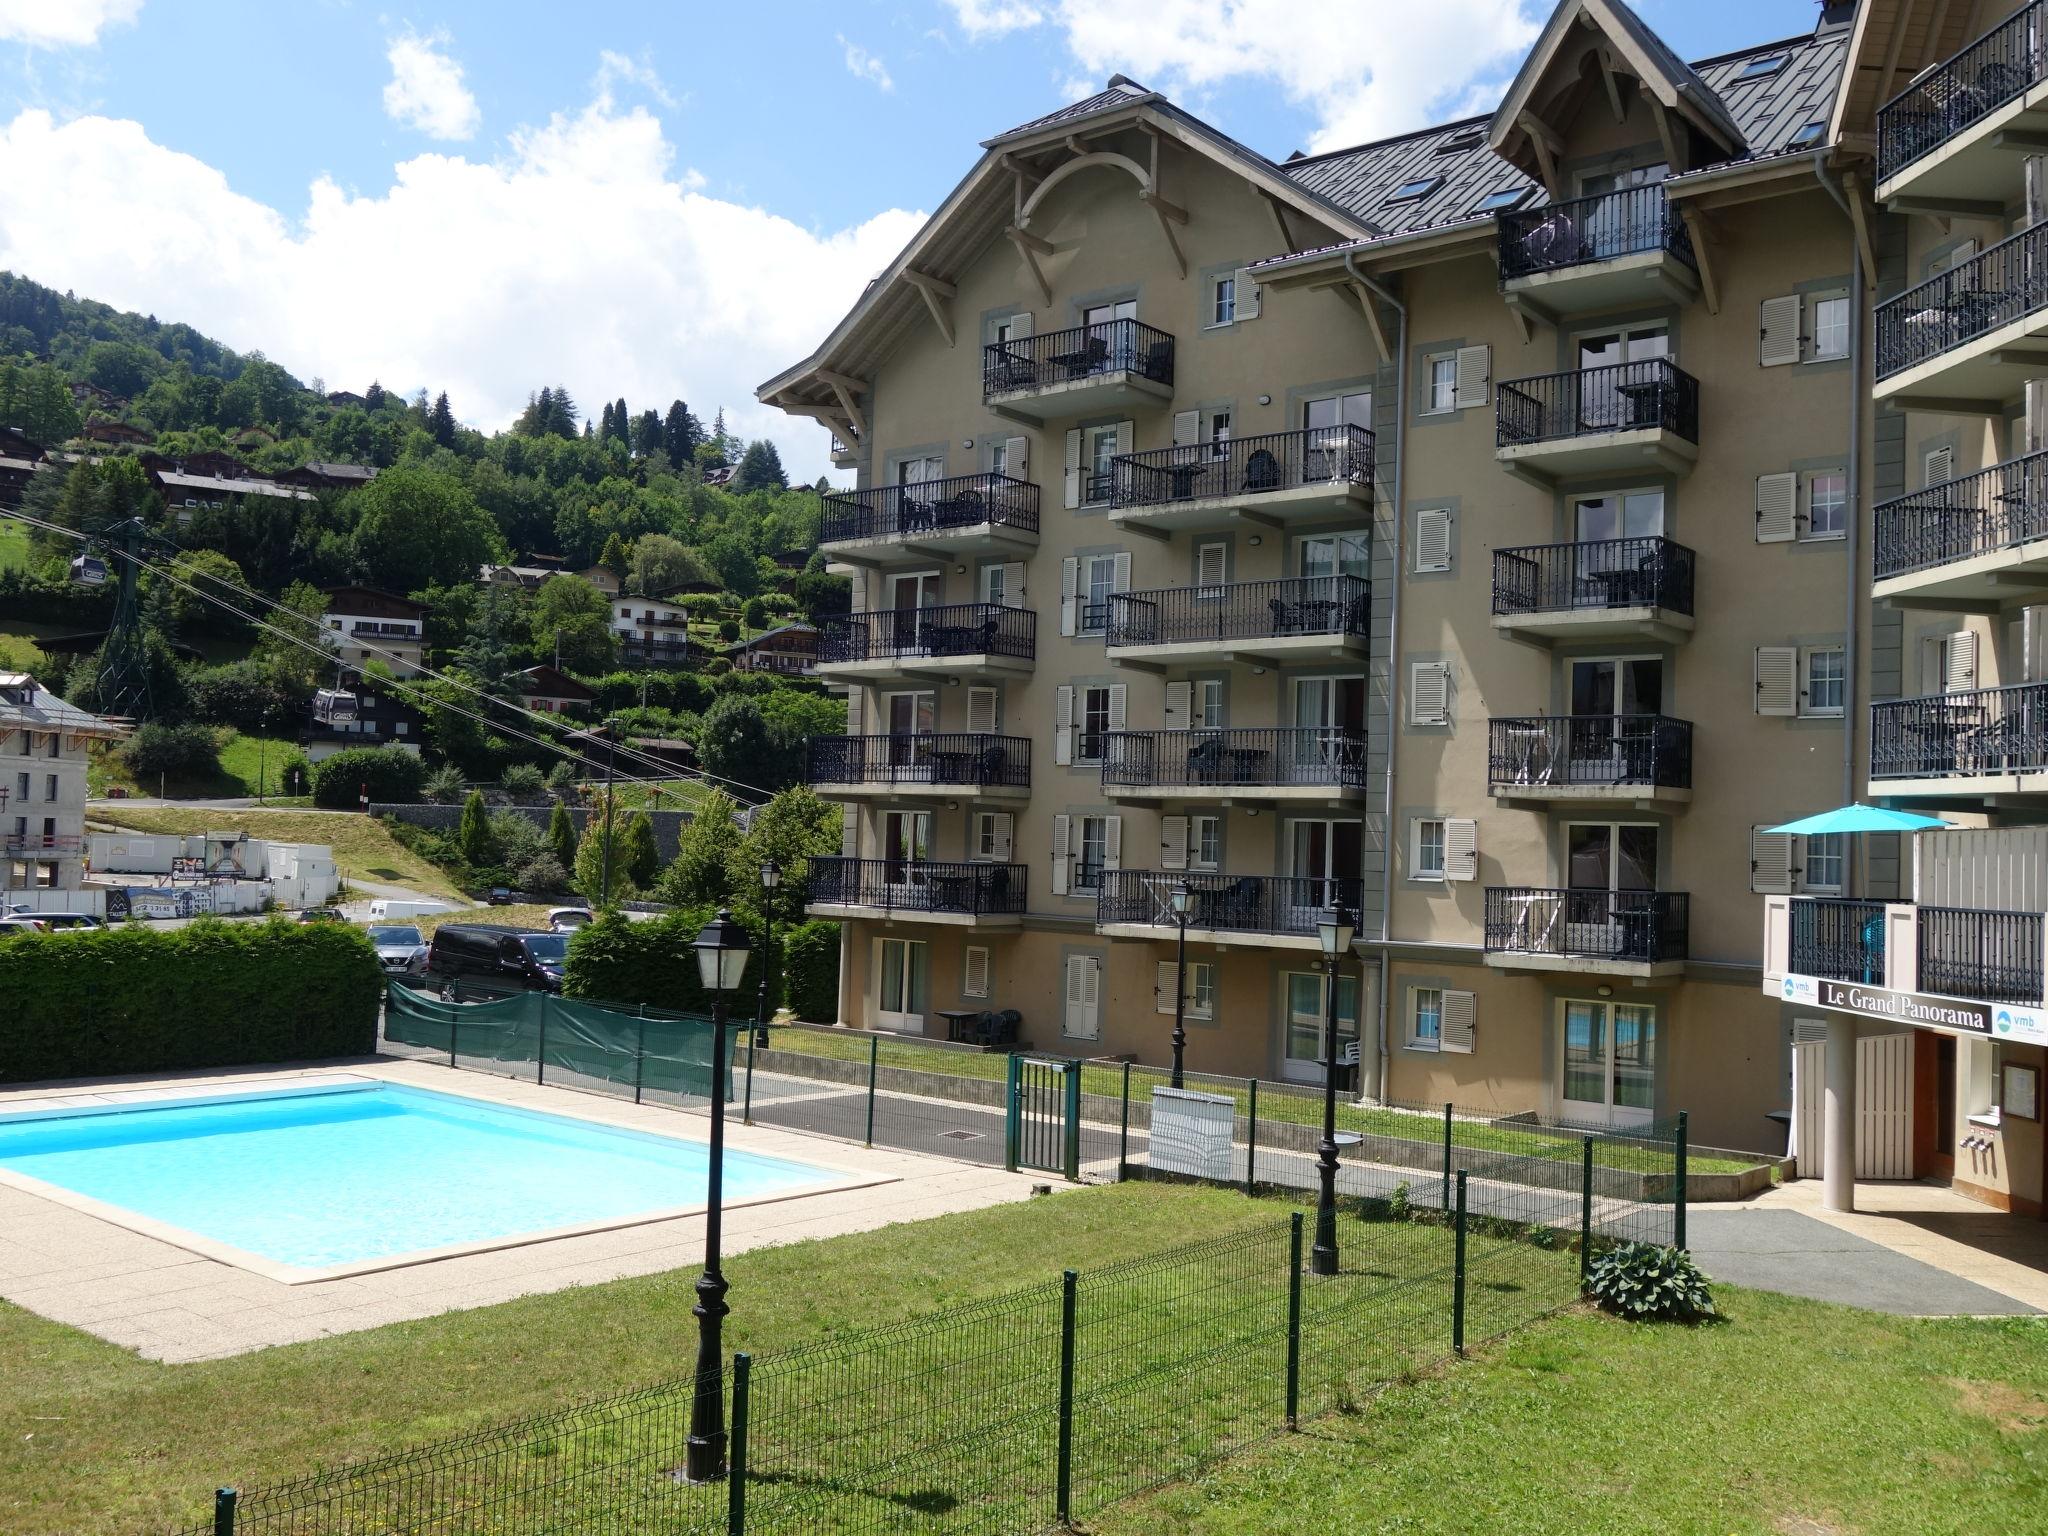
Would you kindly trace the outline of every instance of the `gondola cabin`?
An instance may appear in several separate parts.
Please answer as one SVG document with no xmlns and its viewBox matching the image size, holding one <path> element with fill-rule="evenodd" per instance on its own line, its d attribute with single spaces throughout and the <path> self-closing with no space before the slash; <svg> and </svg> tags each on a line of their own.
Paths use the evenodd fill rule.
<svg viewBox="0 0 2048 1536">
<path fill-rule="evenodd" d="M 314 718 L 321 724 L 329 726 L 352 724 L 357 718 L 357 699 L 353 693 L 343 689 L 323 689 L 316 693 L 313 703 Z"/>
<path fill-rule="evenodd" d="M 82 585 L 95 586 L 104 584 L 108 575 L 106 562 L 97 556 L 83 555 L 72 559 L 69 569 L 71 581 Z"/>
</svg>

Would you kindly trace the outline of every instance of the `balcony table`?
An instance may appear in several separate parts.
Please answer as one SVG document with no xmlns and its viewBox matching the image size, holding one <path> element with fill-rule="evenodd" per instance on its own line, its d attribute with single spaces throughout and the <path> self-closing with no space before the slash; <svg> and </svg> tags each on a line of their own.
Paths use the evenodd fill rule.
<svg viewBox="0 0 2048 1536">
<path fill-rule="evenodd" d="M 1510 757 L 1515 773 L 1514 784 L 1551 783 L 1553 767 L 1548 750 L 1542 750 L 1540 768 L 1538 764 L 1539 749 L 1547 748 L 1549 733 L 1544 728 L 1535 726 L 1506 727 L 1503 733 L 1510 744 Z"/>
<path fill-rule="evenodd" d="M 1658 427 L 1662 418 L 1662 401 L 1667 389 L 1665 382 L 1661 379 L 1617 383 L 1613 387 L 1616 393 L 1624 397 L 1628 403 L 1626 426 L 1631 429 Z M 1619 430 L 1624 423 L 1616 422 L 1607 426 L 1609 430 Z"/>
<path fill-rule="evenodd" d="M 1208 472 L 1211 465 L 1201 462 L 1173 465 L 1168 470 L 1172 486 L 1171 496 L 1173 500 L 1180 501 L 1194 499 L 1196 483 Z"/>
<path fill-rule="evenodd" d="M 947 1023 L 947 1041 L 958 1043 L 971 1041 L 983 1010 L 975 1009 L 936 1009 L 936 1016 Z"/>
<path fill-rule="evenodd" d="M 1607 608 L 1641 606 L 1644 600 L 1642 592 L 1644 572 L 1633 568 L 1609 568 L 1584 572 L 1584 580 L 1603 591 L 1603 600 L 1594 605 Z"/>
</svg>

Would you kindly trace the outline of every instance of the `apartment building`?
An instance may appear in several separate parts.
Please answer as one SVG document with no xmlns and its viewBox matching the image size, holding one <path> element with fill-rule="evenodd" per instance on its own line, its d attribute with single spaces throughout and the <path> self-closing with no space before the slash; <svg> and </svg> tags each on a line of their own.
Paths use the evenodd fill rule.
<svg viewBox="0 0 2048 1536">
<path fill-rule="evenodd" d="M 323 624 L 324 638 L 348 667 L 358 670 L 373 659 L 389 667 L 395 677 L 417 675 L 423 662 L 426 607 L 407 598 L 369 587 L 348 586 L 326 589 L 327 607 Z"/>
<path fill-rule="evenodd" d="M 843 920 L 842 1020 L 933 1033 L 941 1008 L 1016 1007 L 1040 1049 L 1166 1059 L 1185 921 L 1190 1068 L 1316 1079 L 1326 1006 L 1315 919 L 1334 902 L 1358 914 L 1358 941 L 1337 985 L 1339 1046 L 1358 1045 L 1365 1094 L 1618 1125 L 1689 1109 L 1696 1141 L 1753 1148 L 1782 1146 L 1794 1040 L 1778 999 L 1763 994 L 1760 920 L 1778 846 L 1755 831 L 1856 787 L 1854 512 L 1872 460 L 1868 394 L 1856 384 L 1858 251 L 1872 240 L 1868 183 L 1836 120 L 1856 8 L 1823 7 L 1812 32 L 1688 66 L 1618 0 L 1564 0 L 1495 113 L 1328 155 L 1269 160 L 1131 80 L 990 140 L 967 178 L 813 355 L 762 386 L 761 399 L 827 424 L 857 470 L 857 489 L 824 498 L 824 553 L 854 580 L 853 613 L 822 628 L 817 674 L 848 691 L 848 738 L 814 743 L 810 780 L 844 807 L 844 854 L 813 869 L 812 912 Z M 1790 863 L 1800 890 L 1848 894 L 1852 849 L 1823 841 Z"/>
<path fill-rule="evenodd" d="M 88 743 L 98 740 L 116 740 L 126 735 L 128 726 L 75 708 L 40 686 L 27 672 L 0 672 L 0 891 L 80 887 L 84 871 L 84 817 L 87 794 Z"/>
</svg>

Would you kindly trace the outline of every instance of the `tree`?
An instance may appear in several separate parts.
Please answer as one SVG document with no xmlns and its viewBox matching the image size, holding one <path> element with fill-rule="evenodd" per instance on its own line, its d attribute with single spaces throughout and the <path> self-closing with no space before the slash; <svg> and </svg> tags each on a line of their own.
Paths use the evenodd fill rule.
<svg viewBox="0 0 2048 1536">
<path fill-rule="evenodd" d="M 365 409 L 373 413 L 381 410 L 387 400 L 387 394 L 380 382 L 373 380 L 365 391 Z"/>
<path fill-rule="evenodd" d="M 520 610 L 522 594 L 511 588 L 495 586 L 484 589 L 479 596 L 475 619 L 466 641 L 453 652 L 453 661 L 487 692 L 502 698 L 514 696 L 518 691 L 514 679 L 524 659 L 526 630 Z"/>
<path fill-rule="evenodd" d="M 781 791 L 753 814 L 744 836 L 736 842 L 729 857 L 729 890 L 759 917 L 759 871 L 771 857 L 783 873 L 776 916 L 783 917 L 800 912 L 806 900 L 810 861 L 838 853 L 841 834 L 838 811 L 806 786 L 800 784 Z"/>
<path fill-rule="evenodd" d="M 546 837 L 549 850 L 565 872 L 574 868 L 576 860 L 577 840 L 573 820 L 565 804 L 558 801 L 551 812 Z"/>
<path fill-rule="evenodd" d="M 574 887 L 595 908 L 629 899 L 635 890 L 624 871 L 623 829 L 601 810 L 589 819 L 578 847 L 574 867 Z M 610 849 L 609 892 L 605 888 L 606 848 Z"/>
<path fill-rule="evenodd" d="M 608 534 L 596 563 L 623 581 L 628 569 L 629 556 L 627 547 L 616 531 Z"/>
<path fill-rule="evenodd" d="M 473 788 L 464 803 L 458 830 L 457 845 L 465 861 L 475 869 L 496 864 L 497 848 L 492 834 L 487 807 L 481 791 Z"/>
<path fill-rule="evenodd" d="M 630 566 L 630 586 L 641 595 L 655 596 L 670 592 L 687 582 L 703 579 L 705 568 L 692 551 L 678 541 L 666 535 L 650 533 L 642 536 L 634 542 Z"/>
<path fill-rule="evenodd" d="M 419 756 L 398 747 L 347 748 L 322 760 L 312 770 L 312 789 L 316 807 L 354 810 L 365 789 L 371 802 L 394 803 L 417 803 L 421 798 L 427 771 Z"/>
<path fill-rule="evenodd" d="M 662 422 L 659 414 L 650 409 L 643 412 L 633 421 L 631 429 L 631 448 L 635 457 L 645 461 L 665 451 L 665 442 Z"/>
<path fill-rule="evenodd" d="M 462 483 L 453 477 L 424 469 L 393 468 L 348 495 L 347 506 L 357 517 L 354 539 L 356 555 L 374 584 L 403 594 L 426 587 L 472 582 L 482 564 L 502 556 L 502 543 L 495 524 Z"/>
<path fill-rule="evenodd" d="M 769 489 L 787 489 L 787 479 L 776 448 L 771 441 L 762 438 L 748 447 L 731 482 L 731 489 L 736 494 Z"/>
<path fill-rule="evenodd" d="M 180 553 L 172 564 L 172 574 L 204 596 L 162 580 L 162 615 L 174 632 L 219 635 L 238 633 L 243 627 L 236 613 L 245 611 L 245 600 L 235 588 L 247 588 L 246 578 L 237 563 L 215 549 L 195 549 Z M 230 604 L 234 612 L 219 607 L 219 602 Z"/>
<path fill-rule="evenodd" d="M 737 821 L 737 804 L 722 790 L 715 790 L 705 796 L 679 834 L 677 855 L 663 875 L 658 891 L 661 899 L 675 905 L 725 905 L 738 890 L 749 888 L 734 878 L 742 834 Z"/>
<path fill-rule="evenodd" d="M 625 399 L 619 398 L 611 408 L 611 435 L 623 446 L 630 450 L 631 419 Z"/>
<path fill-rule="evenodd" d="M 602 415 L 599 433 L 600 437 L 607 439 L 613 435 L 615 426 L 614 411 L 611 402 L 606 402 L 602 408 Z"/>
<path fill-rule="evenodd" d="M 665 451 L 672 467 L 679 470 L 694 463 L 697 447 L 702 439 L 702 429 L 681 399 L 672 402 L 665 418 L 663 432 Z"/>
<path fill-rule="evenodd" d="M 307 582 L 298 581 L 285 588 L 278 598 L 279 607 L 266 613 L 266 628 L 260 635 L 254 656 L 281 685 L 303 696 L 331 675 L 322 648 L 327 595 Z"/>
<path fill-rule="evenodd" d="M 651 818 L 645 810 L 634 810 L 625 817 L 621 846 L 627 875 L 638 889 L 650 889 L 654 884 L 660 872 L 659 854 Z"/>
<path fill-rule="evenodd" d="M 436 397 L 429 417 L 428 428 L 436 443 L 443 447 L 453 447 L 456 440 L 456 424 L 447 394 L 444 390 Z"/>
<path fill-rule="evenodd" d="M 562 665 L 578 672 L 601 673 L 609 670 L 616 657 L 616 642 L 610 626 L 610 603 L 604 594 L 578 576 L 558 574 L 549 577 L 535 593 L 528 617 L 534 654 L 543 657 L 559 656 Z"/>
<path fill-rule="evenodd" d="M 715 413 L 714 422 L 706 443 L 716 451 L 718 465 L 722 466 L 728 463 L 731 450 L 731 442 L 726 426 L 722 405 Z"/>
<path fill-rule="evenodd" d="M 53 364 L 41 364 L 28 370 L 21 386 L 21 399 L 17 409 L 18 421 L 7 424 L 18 426 L 32 441 L 45 446 L 54 446 L 73 438 L 82 428 L 83 420 L 62 375 Z"/>
<path fill-rule="evenodd" d="M 770 734 L 759 704 L 751 697 L 731 692 L 718 699 L 702 717 L 697 744 L 699 762 L 707 772 L 719 778 L 743 784 L 761 784 L 763 766 L 768 762 L 771 749 Z"/>
</svg>

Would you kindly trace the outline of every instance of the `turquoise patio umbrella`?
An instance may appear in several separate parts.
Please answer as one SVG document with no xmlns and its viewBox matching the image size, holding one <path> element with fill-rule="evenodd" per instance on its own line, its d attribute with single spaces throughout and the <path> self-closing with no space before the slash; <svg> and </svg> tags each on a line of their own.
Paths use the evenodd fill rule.
<svg viewBox="0 0 2048 1536">
<path fill-rule="evenodd" d="M 1771 833 L 1817 836 L 1843 833 L 1906 832 L 1951 827 L 1951 823 L 1941 819 L 1857 803 L 1764 829 Z"/>
</svg>

